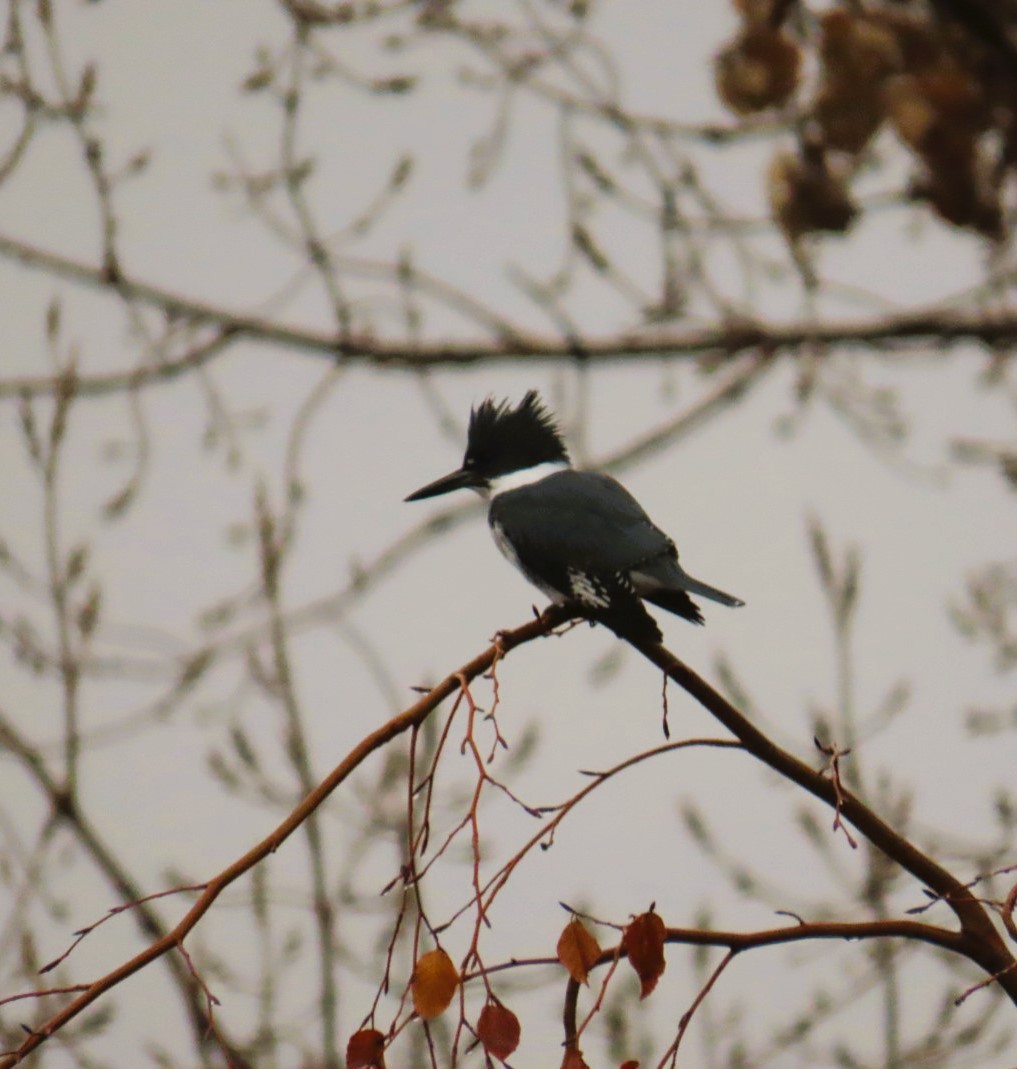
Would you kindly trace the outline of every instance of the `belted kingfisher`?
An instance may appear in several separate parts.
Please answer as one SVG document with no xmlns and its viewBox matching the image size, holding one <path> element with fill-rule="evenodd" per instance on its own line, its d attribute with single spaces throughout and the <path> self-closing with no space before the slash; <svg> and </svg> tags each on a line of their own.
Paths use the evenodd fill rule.
<svg viewBox="0 0 1017 1069">
<path fill-rule="evenodd" d="M 699 625 L 704 619 L 689 594 L 695 594 L 735 608 L 745 603 L 688 575 L 680 566 L 674 541 L 654 525 L 638 502 L 620 483 L 606 474 L 573 470 L 559 427 L 534 390 L 529 390 L 517 406 L 487 398 L 471 411 L 465 456 L 460 468 L 410 494 L 405 501 L 416 501 L 468 487 L 490 501 L 488 518 L 495 542 L 503 554 L 537 587 L 555 602 L 574 605 L 578 614 L 602 623 L 621 636 L 644 642 L 661 642 L 661 630 L 643 605 L 641 598 Z"/>
</svg>

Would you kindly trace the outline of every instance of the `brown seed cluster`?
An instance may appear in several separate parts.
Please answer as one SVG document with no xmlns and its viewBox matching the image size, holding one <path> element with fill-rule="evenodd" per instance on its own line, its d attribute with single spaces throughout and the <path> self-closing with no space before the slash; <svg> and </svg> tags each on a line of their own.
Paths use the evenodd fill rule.
<svg viewBox="0 0 1017 1069">
<path fill-rule="evenodd" d="M 771 110 L 785 113 L 797 134 L 797 148 L 780 150 L 770 168 L 770 198 L 774 217 L 791 242 L 813 232 L 844 232 L 857 215 L 850 191 L 851 180 L 879 136 L 892 135 L 914 161 L 909 197 L 928 205 L 942 220 L 998 241 L 1005 238 L 1008 227 L 1005 200 L 1017 180 L 1017 5 L 973 3 L 960 5 L 919 0 L 892 0 L 864 5 L 844 3 L 818 13 L 790 0 L 734 0 L 743 25 L 733 40 L 719 51 L 714 61 L 718 95 L 739 117 Z M 805 85 L 802 70 L 811 72 Z"/>
</svg>

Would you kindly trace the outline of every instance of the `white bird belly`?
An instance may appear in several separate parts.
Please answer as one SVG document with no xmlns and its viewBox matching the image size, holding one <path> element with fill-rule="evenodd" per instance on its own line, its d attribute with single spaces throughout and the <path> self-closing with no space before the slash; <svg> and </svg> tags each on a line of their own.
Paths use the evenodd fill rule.
<svg viewBox="0 0 1017 1069">
<path fill-rule="evenodd" d="M 502 554 L 528 581 L 553 601 L 559 603 L 567 599 L 564 594 L 545 583 L 524 567 L 520 560 L 515 548 L 500 525 L 493 522 L 490 526 L 495 543 Z"/>
</svg>

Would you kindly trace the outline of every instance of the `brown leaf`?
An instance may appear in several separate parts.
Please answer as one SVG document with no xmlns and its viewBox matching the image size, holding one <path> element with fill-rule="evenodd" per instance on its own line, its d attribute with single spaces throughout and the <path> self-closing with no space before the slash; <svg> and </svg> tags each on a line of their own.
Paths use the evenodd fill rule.
<svg viewBox="0 0 1017 1069">
<path fill-rule="evenodd" d="M 595 938 L 578 918 L 573 918 L 563 930 L 557 944 L 557 958 L 577 983 L 587 983 L 589 970 L 600 956 L 602 951 Z"/>
<path fill-rule="evenodd" d="M 492 1001 L 485 1005 L 478 1019 L 476 1029 L 477 1035 L 488 1054 L 502 1061 L 506 1060 L 518 1048 L 521 1032 L 520 1024 L 515 1014 L 503 1005 Z"/>
<path fill-rule="evenodd" d="M 625 929 L 623 935 L 623 946 L 630 962 L 641 981 L 641 998 L 647 997 L 654 989 L 665 968 L 663 949 L 665 933 L 665 926 L 660 916 L 651 910 L 635 918 Z"/>
<path fill-rule="evenodd" d="M 628 1060 L 621 1065 L 619 1069 L 638 1069 L 639 1065 L 638 1060 Z"/>
<path fill-rule="evenodd" d="M 348 1041 L 346 1055 L 346 1061 L 347 1069 L 385 1069 L 384 1057 L 385 1035 L 376 1029 L 364 1029 L 355 1033 Z"/>
<path fill-rule="evenodd" d="M 424 955 L 417 961 L 411 983 L 414 1008 L 417 1014 L 424 1020 L 432 1019 L 442 1013 L 451 1001 L 459 982 L 457 970 L 445 951 L 439 948 Z"/>
</svg>

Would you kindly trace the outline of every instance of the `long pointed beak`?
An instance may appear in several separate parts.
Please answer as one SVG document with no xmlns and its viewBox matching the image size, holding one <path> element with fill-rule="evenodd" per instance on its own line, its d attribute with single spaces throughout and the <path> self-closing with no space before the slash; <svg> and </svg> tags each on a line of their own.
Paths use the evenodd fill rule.
<svg viewBox="0 0 1017 1069">
<path fill-rule="evenodd" d="M 445 494 L 460 489 L 480 489 L 485 485 L 484 480 L 475 473 L 461 468 L 430 483 L 407 496 L 404 500 L 410 502 Z"/>
</svg>

